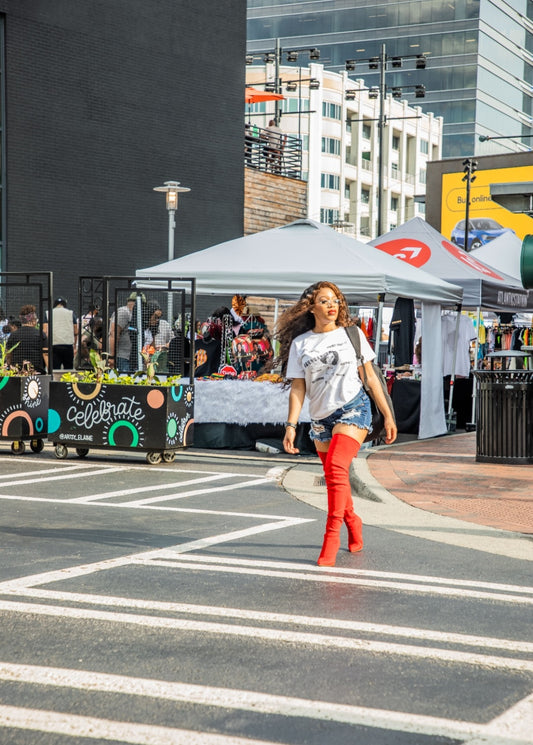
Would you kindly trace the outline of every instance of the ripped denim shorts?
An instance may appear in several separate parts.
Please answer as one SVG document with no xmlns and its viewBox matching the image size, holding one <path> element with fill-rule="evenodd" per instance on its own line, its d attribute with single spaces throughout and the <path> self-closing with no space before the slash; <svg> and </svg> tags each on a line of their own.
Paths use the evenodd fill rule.
<svg viewBox="0 0 533 745">
<path fill-rule="evenodd" d="M 314 441 L 325 442 L 331 440 L 333 435 L 332 431 L 334 426 L 338 424 L 354 425 L 361 429 L 366 429 L 370 432 L 373 430 L 371 424 L 372 420 L 370 401 L 368 396 L 362 387 L 356 397 L 323 419 L 317 420 L 312 420 L 309 436 Z"/>
</svg>

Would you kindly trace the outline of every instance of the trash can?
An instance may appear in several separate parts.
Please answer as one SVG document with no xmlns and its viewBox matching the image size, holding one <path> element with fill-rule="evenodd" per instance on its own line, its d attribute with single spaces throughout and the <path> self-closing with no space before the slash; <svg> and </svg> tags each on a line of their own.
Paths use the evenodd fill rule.
<svg viewBox="0 0 533 745">
<path fill-rule="evenodd" d="M 474 371 L 477 392 L 476 435 L 476 461 L 480 462 L 521 465 L 533 463 L 533 370 L 508 370 L 506 371 Z"/>
</svg>

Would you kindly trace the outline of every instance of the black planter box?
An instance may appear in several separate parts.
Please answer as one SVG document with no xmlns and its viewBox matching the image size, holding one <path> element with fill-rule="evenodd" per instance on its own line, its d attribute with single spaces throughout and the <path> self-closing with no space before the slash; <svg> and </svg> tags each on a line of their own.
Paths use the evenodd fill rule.
<svg viewBox="0 0 533 745">
<path fill-rule="evenodd" d="M 193 385 L 161 386 L 68 383 L 52 381 L 50 385 L 50 398 L 48 418 L 48 439 L 55 444 L 57 457 L 66 457 L 68 447 L 74 447 L 80 456 L 85 455 L 90 448 L 144 451 L 153 456 L 149 461 L 154 463 L 163 458 L 170 461 L 176 450 L 192 444 L 194 389 Z"/>
<path fill-rule="evenodd" d="M 10 376 L 0 377 L 0 439 L 12 441 L 21 444 L 23 440 L 30 440 L 32 444 L 32 449 L 38 451 L 42 449 L 42 438 L 46 437 L 47 429 L 49 398 L 49 389 L 51 381 L 51 376 L 45 375 L 34 375 L 30 376 Z M 12 448 L 14 452 L 23 452 L 24 447 Z"/>
</svg>

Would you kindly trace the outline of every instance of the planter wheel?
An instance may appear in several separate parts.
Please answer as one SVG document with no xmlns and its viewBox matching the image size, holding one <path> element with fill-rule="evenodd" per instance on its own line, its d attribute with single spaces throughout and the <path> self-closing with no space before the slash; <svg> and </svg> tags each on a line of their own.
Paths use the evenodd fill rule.
<svg viewBox="0 0 533 745">
<path fill-rule="evenodd" d="M 58 459 L 66 459 L 68 455 L 68 450 L 66 446 L 62 444 L 57 444 L 55 447 L 55 454 Z"/>
<path fill-rule="evenodd" d="M 86 457 L 89 452 L 89 449 L 87 448 L 76 448 L 76 452 L 78 456 L 78 457 L 82 458 Z"/>
<path fill-rule="evenodd" d="M 174 462 L 176 455 L 175 451 L 164 451 L 162 455 L 164 463 L 170 463 Z"/>
<path fill-rule="evenodd" d="M 35 453 L 39 453 L 43 450 L 44 446 L 44 441 L 41 439 L 34 439 L 30 440 L 30 446 L 31 450 Z"/>
<path fill-rule="evenodd" d="M 25 445 L 24 441 L 14 441 L 11 445 L 11 452 L 15 455 L 20 455 L 24 453 L 25 451 Z"/>
<path fill-rule="evenodd" d="M 146 458 L 147 462 L 152 465 L 155 465 L 160 463 L 162 459 L 162 454 L 159 452 L 151 451 L 147 453 Z"/>
</svg>

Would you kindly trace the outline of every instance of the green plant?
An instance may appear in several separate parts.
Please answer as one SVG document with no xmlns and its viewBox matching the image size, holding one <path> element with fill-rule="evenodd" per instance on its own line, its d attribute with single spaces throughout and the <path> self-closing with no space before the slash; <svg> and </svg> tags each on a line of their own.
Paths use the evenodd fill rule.
<svg viewBox="0 0 533 745">
<path fill-rule="evenodd" d="M 29 376 L 35 373 L 33 367 L 29 362 L 27 362 L 21 365 L 12 365 L 7 362 L 8 355 L 21 343 L 19 341 L 10 348 L 8 348 L 8 343 L 9 339 L 5 339 L 0 342 L 0 377 L 21 376 Z"/>
<path fill-rule="evenodd" d="M 91 370 L 82 370 L 64 373 L 60 380 L 67 383 L 97 383 L 119 385 L 174 386 L 181 383 L 181 376 L 170 376 L 159 379 L 155 374 L 157 363 L 151 362 L 149 354 L 141 353 L 146 366 L 146 371 L 138 371 L 132 375 L 119 373 L 108 366 L 106 353 L 101 354 L 91 348 L 90 353 Z"/>
</svg>

